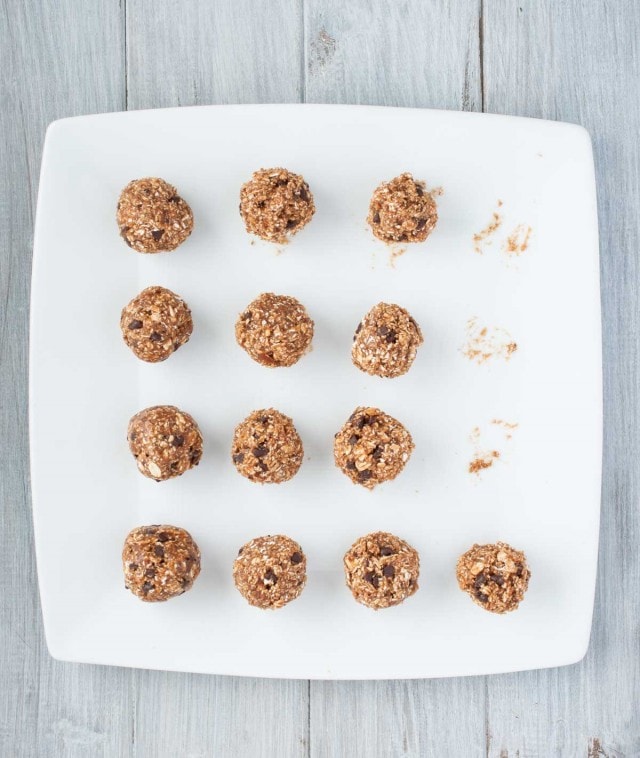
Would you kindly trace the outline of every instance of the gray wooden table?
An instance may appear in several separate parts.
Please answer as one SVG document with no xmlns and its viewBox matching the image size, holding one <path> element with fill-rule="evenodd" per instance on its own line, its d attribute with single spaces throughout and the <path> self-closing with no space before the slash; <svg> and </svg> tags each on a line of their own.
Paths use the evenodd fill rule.
<svg viewBox="0 0 640 758">
<path fill-rule="evenodd" d="M 638 432 L 639 264 L 640 2 L 625 0 L 2 0 L 0 7 L 0 677 L 0 756 L 139 756 L 434 756 L 438 758 L 586 756 L 590 758 L 640 756 L 640 450 Z M 255 680 L 129 670 L 54 662 L 44 645 L 32 543 L 27 442 L 27 331 L 33 218 L 43 135 L 50 120 L 78 114 L 192 104 L 301 101 L 380 104 L 484 111 L 575 121 L 593 134 L 599 187 L 604 333 L 605 441 L 599 574 L 591 645 L 584 662 L 567 668 L 500 676 L 436 681 L 346 683 Z"/>
</svg>

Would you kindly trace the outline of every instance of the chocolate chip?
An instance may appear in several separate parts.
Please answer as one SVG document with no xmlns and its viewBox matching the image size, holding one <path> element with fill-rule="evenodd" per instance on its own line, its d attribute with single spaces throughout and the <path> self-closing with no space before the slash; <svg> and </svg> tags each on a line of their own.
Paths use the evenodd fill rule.
<svg viewBox="0 0 640 758">
<path fill-rule="evenodd" d="M 157 342 L 162 341 L 162 335 L 155 331 L 150 334 L 149 339 L 153 342 Z"/>
<path fill-rule="evenodd" d="M 173 195 L 172 197 L 168 198 L 167 202 L 179 203 L 182 200 L 180 196 L 178 195 Z"/>
<path fill-rule="evenodd" d="M 389 333 L 390 329 L 386 326 L 382 326 L 377 329 L 377 334 L 380 336 L 385 336 Z"/>
<path fill-rule="evenodd" d="M 233 462 L 236 464 L 241 464 L 244 460 L 245 456 L 244 453 L 240 452 L 241 453 L 234 454 L 232 457 Z"/>
<path fill-rule="evenodd" d="M 258 466 L 262 472 L 264 472 L 268 471 L 268 467 L 266 463 L 260 459 L 258 461 Z"/>
<path fill-rule="evenodd" d="M 261 424 L 265 425 L 269 423 L 269 417 L 267 416 L 261 416 L 258 420 Z"/>
<path fill-rule="evenodd" d="M 184 592 L 192 586 L 192 581 L 188 578 L 185 577 L 181 579 L 181 585 L 183 589 Z"/>
<path fill-rule="evenodd" d="M 354 424 L 356 428 L 361 430 L 368 422 L 365 416 L 360 416 L 355 420 Z"/>
<path fill-rule="evenodd" d="M 384 577 L 389 578 L 393 578 L 395 575 L 395 569 L 393 565 L 389 564 L 383 567 L 383 571 L 382 572 Z"/>
<path fill-rule="evenodd" d="M 279 187 L 281 186 L 285 186 L 288 184 L 288 180 L 286 179 L 277 179 L 275 183 L 275 186 Z"/>
<path fill-rule="evenodd" d="M 300 188 L 299 192 L 299 196 L 303 201 L 307 201 L 309 198 L 308 191 L 307 193 L 307 188 L 304 186 Z"/>
<path fill-rule="evenodd" d="M 164 231 L 163 229 L 160 229 L 156 230 L 152 230 L 151 233 L 152 237 L 155 241 L 159 241 L 162 237 L 164 235 Z"/>
<path fill-rule="evenodd" d="M 137 319 L 133 319 L 130 323 L 129 322 L 128 329 L 133 330 L 138 330 L 142 328 L 143 326 L 143 322 Z"/>
<path fill-rule="evenodd" d="M 380 222 L 380 216 L 378 212 L 375 212 L 372 218 L 372 222 L 375 224 L 379 224 Z"/>
<path fill-rule="evenodd" d="M 402 234 L 398 239 L 399 242 L 406 242 L 408 241 L 408 237 L 407 234 Z"/>
<path fill-rule="evenodd" d="M 358 477 L 357 477 L 360 482 L 364 482 L 369 480 L 372 476 L 371 472 L 368 470 L 363 470 L 358 473 Z"/>
<path fill-rule="evenodd" d="M 166 543 L 170 538 L 169 534 L 166 532 L 160 532 L 157 536 L 158 541 L 162 543 Z"/>
<path fill-rule="evenodd" d="M 354 461 L 348 460 L 345 465 L 346 469 L 350 470 L 354 470 L 356 467 L 356 465 Z"/>
<path fill-rule="evenodd" d="M 268 455 L 269 449 L 265 445 L 261 444 L 252 450 L 253 455 L 257 458 L 262 458 Z"/>
<path fill-rule="evenodd" d="M 173 345 L 174 352 L 180 347 L 180 343 L 176 342 Z"/>
<path fill-rule="evenodd" d="M 371 454 L 373 459 L 376 461 L 380 460 L 384 452 L 384 446 L 378 444 L 373 450 Z"/>
<path fill-rule="evenodd" d="M 136 571 L 138 568 L 138 564 L 134 563 L 130 563 L 129 566 L 129 570 L 132 571 Z"/>
<path fill-rule="evenodd" d="M 199 463 L 202 454 L 201 451 L 196 450 L 191 453 L 190 457 L 190 461 L 192 465 L 196 465 Z"/>
<path fill-rule="evenodd" d="M 427 220 L 428 219 L 421 218 L 423 219 L 419 219 L 416 226 L 416 230 L 418 231 L 422 230 L 426 226 Z"/>
<path fill-rule="evenodd" d="M 252 317 L 252 312 L 250 311 L 246 311 L 246 312 L 242 314 L 242 319 L 245 320 L 250 320 Z"/>
<path fill-rule="evenodd" d="M 295 220 L 291 219 L 289 219 L 286 225 L 286 229 L 291 229 L 295 228 L 298 224 L 299 222 Z"/>
<path fill-rule="evenodd" d="M 486 584 L 487 580 L 486 576 L 482 573 L 480 573 L 476 578 L 474 581 L 474 588 L 477 590 L 481 588 L 482 586 Z"/>
<path fill-rule="evenodd" d="M 264 574 L 264 580 L 267 582 L 271 582 L 274 586 L 277 582 L 277 577 L 275 573 L 270 569 Z"/>
<path fill-rule="evenodd" d="M 380 555 L 385 557 L 388 556 L 393 555 L 393 549 L 387 546 L 384 546 L 380 548 Z"/>
<path fill-rule="evenodd" d="M 354 434 L 349 437 L 348 444 L 352 446 L 358 443 L 360 437 Z"/>
<path fill-rule="evenodd" d="M 490 575 L 490 580 L 497 584 L 497 585 L 501 587 L 504 586 L 505 582 L 504 578 L 501 575 L 494 573 Z"/>
<path fill-rule="evenodd" d="M 424 195 L 424 191 L 422 187 L 418 184 L 416 182 L 415 188 L 416 186 L 416 193 L 419 195 L 417 196 L 422 196 Z"/>
<path fill-rule="evenodd" d="M 241 555 L 243 551 L 244 548 L 242 546 L 238 551 L 238 555 Z"/>
<path fill-rule="evenodd" d="M 302 554 L 297 551 L 292 554 L 291 559 L 290 559 L 292 564 L 298 564 L 302 562 L 303 558 Z"/>
<path fill-rule="evenodd" d="M 143 592 L 146 593 L 150 591 L 150 590 L 154 588 L 154 586 L 152 582 L 147 582 L 147 581 L 143 583 L 142 588 Z"/>
<path fill-rule="evenodd" d="M 157 525 L 151 525 L 153 526 L 145 527 L 143 530 L 143 534 L 148 535 L 152 535 L 156 534 L 157 530 Z"/>
<path fill-rule="evenodd" d="M 476 593 L 476 597 L 480 602 L 485 603 L 488 601 L 489 597 L 485 594 L 481 592 L 477 592 L 479 593 Z"/>
<path fill-rule="evenodd" d="M 394 329 L 390 330 L 386 337 L 386 342 L 389 344 L 394 344 L 397 340 L 397 333 Z"/>
<path fill-rule="evenodd" d="M 517 564 L 516 562 L 516 574 L 518 577 L 522 577 L 524 572 L 524 567 L 522 563 L 518 562 Z"/>
<path fill-rule="evenodd" d="M 184 436 L 179 435 L 175 435 L 173 438 L 171 445 L 175 447 L 179 447 L 183 446 L 184 442 Z"/>
<path fill-rule="evenodd" d="M 154 554 L 160 558 L 164 558 L 165 554 L 165 551 L 162 545 L 158 544 L 154 546 Z"/>
<path fill-rule="evenodd" d="M 355 331 L 356 335 L 357 334 L 361 331 L 362 327 L 362 322 L 360 322 L 357 327 Z"/>
<path fill-rule="evenodd" d="M 147 577 L 152 578 L 155 576 L 156 572 L 157 571 L 153 568 L 148 568 L 147 570 L 146 568 L 145 575 Z"/>
<path fill-rule="evenodd" d="M 371 583 L 376 590 L 379 586 L 379 577 L 373 572 L 367 572 L 364 576 L 365 581 Z"/>
<path fill-rule="evenodd" d="M 129 440 L 131 441 L 135 441 L 137 434 L 136 432 L 131 432 L 129 436 Z"/>
</svg>

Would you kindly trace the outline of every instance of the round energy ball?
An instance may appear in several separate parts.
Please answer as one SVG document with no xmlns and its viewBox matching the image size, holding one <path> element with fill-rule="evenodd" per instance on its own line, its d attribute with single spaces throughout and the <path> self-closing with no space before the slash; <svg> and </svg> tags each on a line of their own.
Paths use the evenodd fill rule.
<svg viewBox="0 0 640 758">
<path fill-rule="evenodd" d="M 436 203 L 431 194 L 426 191 L 424 182 L 414 180 L 410 173 L 403 173 L 388 182 L 384 182 L 377 187 L 372 196 L 367 220 L 375 236 L 384 242 L 423 242 L 433 230 L 438 220 Z"/>
<path fill-rule="evenodd" d="M 306 582 L 306 558 L 299 544 L 287 536 L 276 535 L 255 538 L 241 547 L 233 566 L 233 576 L 236 587 L 250 605 L 264 609 L 279 608 L 300 596 Z"/>
<path fill-rule="evenodd" d="M 148 602 L 161 602 L 184 593 L 191 588 L 200 571 L 200 550 L 190 534 L 184 529 L 168 525 L 137 526 L 126 537 L 122 553 L 125 587 L 142 600 Z"/>
<path fill-rule="evenodd" d="M 163 361 L 189 340 L 193 327 L 191 312 L 184 300 L 170 290 L 159 286 L 153 286 L 143 290 L 122 309 L 120 325 L 125 343 L 140 360 L 153 363 Z"/>
<path fill-rule="evenodd" d="M 249 355 L 253 360 L 267 367 L 288 367 L 294 365 L 310 348 L 314 330 L 314 323 L 301 303 L 293 297 L 268 293 L 263 293 L 246 307 L 239 316 L 235 327 L 236 341 Z"/>
<path fill-rule="evenodd" d="M 117 207 L 117 221 L 121 236 L 128 246 L 141 253 L 154 253 L 174 250 L 188 238 L 193 228 L 193 215 L 190 207 L 177 193 L 176 188 L 159 178 L 144 178 L 132 181 L 125 187 L 120 196 Z"/>
<path fill-rule="evenodd" d="M 370 407 L 358 407 L 335 436 L 334 445 L 334 457 L 336 465 L 354 482 L 370 489 L 381 483 L 396 478 L 406 464 L 414 448 L 412 437 L 408 431 L 400 422 L 379 409 Z"/>
<path fill-rule="evenodd" d="M 179 476 L 199 464 L 202 454 L 202 435 L 194 419 L 187 413 L 174 406 L 154 406 L 141 411 L 132 417 L 129 423 L 127 438 L 131 452 L 136 460 L 139 471 L 146 477 L 161 481 Z"/>
<path fill-rule="evenodd" d="M 254 234 L 267 241 L 284 244 L 310 221 L 315 212 L 314 200 L 308 185 L 302 176 L 293 173 L 283 168 L 260 169 L 255 172 L 250 180 L 242 186 L 240 196 L 240 213 L 244 221 L 247 232 Z"/>
<path fill-rule="evenodd" d="M 289 480 L 296 474 L 302 463 L 304 452 L 301 440 L 291 418 L 271 408 L 254 411 L 236 427 L 233 438 L 231 454 L 233 462 L 238 472 L 251 481 L 262 483 L 281 483 Z"/>
<path fill-rule="evenodd" d="M 419 555 L 416 550 L 403 540 L 389 533 L 377 532 L 360 537 L 351 547 L 344 556 L 344 565 L 346 582 L 356 601 L 375 610 L 400 604 L 418 590 L 419 564 Z"/>
<path fill-rule="evenodd" d="M 456 572 L 459 588 L 468 593 L 475 603 L 486 610 L 496 613 L 503 613 L 515 610 L 523 599 L 531 576 L 524 553 L 513 548 L 505 543 L 499 542 L 495 544 L 474 545 L 458 559 Z"/>
<path fill-rule="evenodd" d="M 359 324 L 354 335 L 352 349 L 352 360 L 355 365 L 367 374 L 390 378 L 401 376 L 409 371 L 417 354 L 417 348 L 423 343 L 423 336 L 417 323 L 405 309 L 395 304 L 379 303 L 370 310 Z"/>
</svg>

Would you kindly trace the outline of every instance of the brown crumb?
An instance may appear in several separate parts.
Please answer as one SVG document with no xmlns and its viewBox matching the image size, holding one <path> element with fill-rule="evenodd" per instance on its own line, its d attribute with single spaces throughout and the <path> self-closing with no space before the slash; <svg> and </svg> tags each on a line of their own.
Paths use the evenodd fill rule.
<svg viewBox="0 0 640 758">
<path fill-rule="evenodd" d="M 492 243 L 492 237 L 502 224 L 503 220 L 502 216 L 496 211 L 494 211 L 490 222 L 479 232 L 473 235 L 474 251 L 479 254 L 483 254 L 483 245 L 487 245 Z M 502 205 L 502 200 L 496 201 L 499 209 Z"/>
<path fill-rule="evenodd" d="M 391 268 L 395 268 L 395 263 L 397 259 L 406 253 L 407 248 L 392 248 L 390 251 L 389 264 Z"/>
<path fill-rule="evenodd" d="M 500 457 L 500 452 L 495 450 L 475 458 L 469 463 L 468 471 L 472 474 L 477 474 L 482 470 L 489 468 L 493 465 L 494 461 Z"/>
<path fill-rule="evenodd" d="M 470 360 L 482 364 L 493 358 L 500 358 L 507 362 L 518 348 L 517 342 L 513 341 L 510 334 L 505 330 L 499 327 L 486 327 L 478 326 L 477 317 L 467 321 L 467 341 L 462 350 L 463 354 Z"/>
<path fill-rule="evenodd" d="M 528 249 L 532 232 L 532 228 L 525 224 L 519 224 L 506 239 L 503 244 L 503 251 L 508 255 L 514 255 L 519 256 Z"/>
</svg>

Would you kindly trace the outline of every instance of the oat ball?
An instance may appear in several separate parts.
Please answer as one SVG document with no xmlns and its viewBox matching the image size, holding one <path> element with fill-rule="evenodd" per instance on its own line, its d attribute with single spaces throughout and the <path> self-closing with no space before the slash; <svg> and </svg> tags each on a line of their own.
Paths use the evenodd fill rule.
<svg viewBox="0 0 640 758">
<path fill-rule="evenodd" d="M 136 460 L 139 471 L 146 477 L 161 481 L 179 476 L 199 464 L 202 454 L 202 435 L 194 419 L 187 413 L 174 406 L 154 406 L 141 411 L 132 417 L 129 423 L 127 438 L 131 452 Z"/>
<path fill-rule="evenodd" d="M 256 537 L 241 547 L 233 566 L 233 576 L 236 587 L 250 605 L 264 609 L 279 608 L 300 596 L 306 582 L 306 558 L 300 545 L 289 537 L 280 535 Z"/>
<path fill-rule="evenodd" d="M 424 182 L 414 180 L 410 173 L 404 173 L 388 182 L 384 182 L 377 187 L 372 196 L 367 220 L 375 236 L 384 242 L 423 242 L 433 230 L 438 218 L 436 204 L 432 196 L 425 188 Z"/>
<path fill-rule="evenodd" d="M 524 553 L 513 548 L 505 543 L 499 542 L 495 544 L 479 545 L 475 544 L 459 558 L 456 571 L 459 587 L 470 595 L 474 602 L 486 610 L 496 613 L 503 613 L 515 610 L 523 599 L 531 576 Z"/>
<path fill-rule="evenodd" d="M 370 489 L 383 482 L 395 479 L 405 466 L 414 448 L 412 437 L 406 428 L 397 420 L 377 408 L 367 407 L 358 407 L 335 437 L 334 444 L 334 457 L 336 465 L 354 482 Z"/>
<path fill-rule="evenodd" d="M 182 594 L 191 588 L 200 571 L 200 550 L 190 534 L 184 529 L 168 525 L 137 526 L 126 537 L 122 553 L 125 587 L 142 600 L 148 602 L 161 602 Z"/>
<path fill-rule="evenodd" d="M 231 453 L 232 460 L 238 472 L 251 481 L 262 483 L 282 483 L 292 478 L 300 468 L 304 454 L 303 445 L 291 418 L 271 408 L 254 411 L 236 427 L 234 434 Z"/>
<path fill-rule="evenodd" d="M 308 185 L 302 176 L 290 172 L 283 168 L 270 168 L 254 172 L 252 179 L 242 186 L 240 196 L 240 212 L 248 232 L 254 234 L 267 241 L 284 244 L 310 221 L 315 212 L 314 200 Z"/>
<path fill-rule="evenodd" d="M 419 553 L 405 541 L 389 533 L 377 532 L 360 537 L 351 547 L 344 556 L 344 565 L 346 582 L 356 601 L 375 610 L 400 604 L 418 590 L 419 564 Z"/>
<path fill-rule="evenodd" d="M 409 371 L 416 356 L 417 349 L 423 342 L 422 333 L 417 323 L 405 309 L 395 304 L 379 303 L 370 310 L 359 324 L 354 335 L 352 349 L 352 360 L 355 365 L 367 374 L 390 378 L 401 376 Z"/>
<path fill-rule="evenodd" d="M 143 290 L 122 310 L 120 324 L 124 341 L 137 357 L 144 361 L 153 363 L 163 361 L 189 340 L 193 327 L 191 312 L 184 300 L 170 290 L 160 286 L 153 286 Z"/>
<path fill-rule="evenodd" d="M 142 253 L 155 253 L 174 250 L 188 238 L 193 228 L 193 215 L 190 207 L 177 193 L 176 188 L 159 178 L 144 178 L 132 181 L 125 187 L 120 196 L 117 207 L 117 221 L 121 236 L 130 248 Z"/>
<path fill-rule="evenodd" d="M 249 355 L 255 361 L 266 367 L 288 367 L 294 365 L 310 348 L 314 330 L 314 323 L 301 303 L 293 297 L 268 293 L 263 293 L 246 307 L 237 320 L 235 328 L 236 341 Z"/>
</svg>

